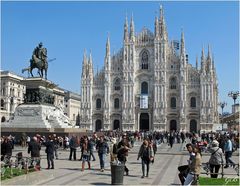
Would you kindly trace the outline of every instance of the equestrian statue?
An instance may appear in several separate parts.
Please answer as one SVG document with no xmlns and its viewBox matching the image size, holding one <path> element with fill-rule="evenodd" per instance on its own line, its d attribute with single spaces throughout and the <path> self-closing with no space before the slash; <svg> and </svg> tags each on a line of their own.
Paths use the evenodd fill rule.
<svg viewBox="0 0 240 186">
<path fill-rule="evenodd" d="M 34 49 L 32 57 L 30 60 L 30 66 L 27 68 L 22 69 L 22 73 L 25 73 L 23 72 L 27 71 L 32 75 L 30 76 L 34 77 L 32 71 L 35 68 L 39 69 L 38 70 L 38 74 L 42 79 L 45 71 L 45 79 L 47 79 L 47 76 L 48 62 L 55 60 L 55 58 L 48 61 L 47 58 L 47 49 L 41 46 L 43 46 L 42 42 L 40 42 L 38 46 Z"/>
</svg>

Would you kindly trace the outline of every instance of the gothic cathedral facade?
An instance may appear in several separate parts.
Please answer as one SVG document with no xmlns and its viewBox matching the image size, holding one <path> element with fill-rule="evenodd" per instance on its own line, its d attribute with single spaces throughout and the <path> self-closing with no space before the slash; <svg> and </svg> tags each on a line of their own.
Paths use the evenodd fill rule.
<svg viewBox="0 0 240 186">
<path fill-rule="evenodd" d="M 103 69 L 94 74 L 91 52 L 88 58 L 84 50 L 81 81 L 81 116 L 80 126 L 89 130 L 95 131 L 106 130 L 114 130 L 119 129 L 125 131 L 143 130 L 152 131 L 179 131 L 183 130 L 192 132 L 205 131 L 211 131 L 214 124 L 218 122 L 218 87 L 215 67 L 211 52 L 209 47 L 206 57 L 203 48 L 201 55 L 201 64 L 198 68 L 198 58 L 194 67 L 188 62 L 188 56 L 185 49 L 184 34 L 182 30 L 180 42 L 173 41 L 169 41 L 165 20 L 162 7 L 160 9 L 160 16 L 155 18 L 155 28 L 154 33 L 145 28 L 138 34 L 135 34 L 133 17 L 131 18 L 130 29 L 126 17 L 124 28 L 123 46 L 118 52 L 113 55 L 110 54 L 110 38 L 107 39 L 104 65 Z"/>
</svg>

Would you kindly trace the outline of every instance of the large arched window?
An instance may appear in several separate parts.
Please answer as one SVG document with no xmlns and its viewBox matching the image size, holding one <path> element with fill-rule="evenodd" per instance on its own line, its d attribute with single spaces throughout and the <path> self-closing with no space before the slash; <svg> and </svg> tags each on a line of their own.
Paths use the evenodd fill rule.
<svg viewBox="0 0 240 186">
<path fill-rule="evenodd" d="M 175 97 L 171 97 L 170 104 L 170 105 L 172 109 L 176 109 L 176 98 Z"/>
<path fill-rule="evenodd" d="M 148 69 L 148 59 L 149 59 L 147 51 L 143 51 L 141 55 L 141 69 Z"/>
<path fill-rule="evenodd" d="M 1 99 L 1 110 L 4 110 L 4 105 L 5 107 L 4 101 L 5 100 Z"/>
<path fill-rule="evenodd" d="M 177 87 L 177 82 L 176 77 L 171 77 L 169 81 L 170 89 L 176 89 Z"/>
<path fill-rule="evenodd" d="M 196 97 L 191 97 L 190 102 L 190 107 L 192 108 L 196 108 Z"/>
<path fill-rule="evenodd" d="M 148 83 L 146 82 L 142 82 L 141 87 L 141 94 L 148 94 Z"/>
<path fill-rule="evenodd" d="M 119 109 L 119 98 L 115 98 L 114 101 L 114 107 L 115 109 Z"/>
<path fill-rule="evenodd" d="M 114 90 L 116 90 L 116 91 L 120 90 L 120 83 L 121 83 L 119 78 L 117 78 L 114 83 Z"/>
<path fill-rule="evenodd" d="M 96 101 L 96 109 L 101 109 L 101 99 L 98 98 Z"/>
</svg>

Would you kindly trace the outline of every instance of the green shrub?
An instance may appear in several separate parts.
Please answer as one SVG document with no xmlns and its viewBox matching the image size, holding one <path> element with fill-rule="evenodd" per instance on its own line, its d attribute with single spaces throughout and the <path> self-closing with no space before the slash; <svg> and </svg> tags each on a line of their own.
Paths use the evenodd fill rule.
<svg viewBox="0 0 240 186">
<path fill-rule="evenodd" d="M 12 173 L 10 168 L 5 168 L 5 171 L 3 175 L 1 175 L 1 180 L 4 180 L 12 178 L 18 176 L 25 174 L 25 170 L 24 169 L 12 168 Z M 29 169 L 29 172 L 33 172 L 36 170 L 34 169 Z"/>
<path fill-rule="evenodd" d="M 235 178 L 216 178 L 200 177 L 199 180 L 199 184 L 202 185 L 239 185 L 239 177 L 236 176 Z"/>
</svg>

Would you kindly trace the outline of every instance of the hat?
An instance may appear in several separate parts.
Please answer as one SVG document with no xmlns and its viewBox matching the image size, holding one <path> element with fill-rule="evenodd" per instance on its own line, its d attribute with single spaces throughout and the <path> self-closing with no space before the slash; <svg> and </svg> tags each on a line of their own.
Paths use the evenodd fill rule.
<svg viewBox="0 0 240 186">
<path fill-rule="evenodd" d="M 117 141 L 116 138 L 112 138 L 111 141 L 113 144 L 116 144 Z"/>
<path fill-rule="evenodd" d="M 212 143 L 212 145 L 218 146 L 219 144 L 220 143 L 216 140 L 213 140 Z"/>
</svg>

